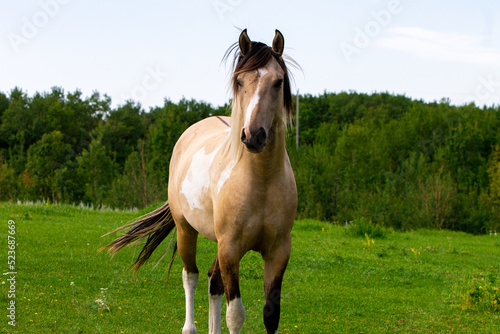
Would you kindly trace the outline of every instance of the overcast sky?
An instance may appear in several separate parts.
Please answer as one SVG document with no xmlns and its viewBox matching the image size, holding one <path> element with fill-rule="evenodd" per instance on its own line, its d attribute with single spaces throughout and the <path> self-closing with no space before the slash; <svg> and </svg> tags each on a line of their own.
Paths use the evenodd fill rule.
<svg viewBox="0 0 500 334">
<path fill-rule="evenodd" d="M 241 28 L 247 28 L 250 39 L 271 44 L 275 29 L 279 29 L 285 37 L 285 52 L 300 64 L 302 71 L 294 70 L 295 83 L 294 92 L 317 94 L 328 92 L 354 91 L 366 93 L 388 92 L 431 101 L 449 98 L 457 106 L 474 100 L 479 105 L 500 104 L 500 2 L 492 0 L 447 0 L 441 1 L 419 0 L 371 0 L 331 1 L 197 0 L 178 1 L 160 0 L 23 0 L 19 1 L 2 1 L 0 8 L 0 91 L 7 93 L 16 86 L 31 94 L 49 90 L 54 86 L 61 86 L 67 93 L 80 89 L 86 97 L 96 90 L 111 97 L 115 107 L 131 97 L 146 107 L 162 105 L 165 97 L 177 102 L 182 96 L 221 105 L 229 99 L 227 87 L 229 66 L 219 65 L 226 49 L 237 40 Z"/>
</svg>

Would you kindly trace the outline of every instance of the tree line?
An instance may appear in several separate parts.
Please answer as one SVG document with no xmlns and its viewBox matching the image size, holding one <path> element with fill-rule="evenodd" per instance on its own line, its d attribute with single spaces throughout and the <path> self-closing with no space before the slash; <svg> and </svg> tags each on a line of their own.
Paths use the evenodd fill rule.
<svg viewBox="0 0 500 334">
<path fill-rule="evenodd" d="M 300 95 L 300 148 L 295 148 L 295 130 L 288 133 L 287 144 L 298 187 L 299 197 L 298 218 L 313 218 L 342 224 L 360 219 L 402 230 L 421 228 L 443 228 L 474 233 L 487 233 L 500 230 L 500 110 L 498 106 L 480 107 L 473 104 L 454 106 L 447 100 L 429 103 L 387 93 L 363 94 L 354 92 L 326 93 L 316 96 Z M 168 166 L 172 150 L 179 136 L 190 125 L 206 117 L 229 114 L 229 105 L 216 107 L 204 102 L 183 99 L 176 103 L 166 99 L 163 105 L 145 110 L 133 100 L 113 109 L 110 97 L 96 92 L 85 98 L 80 91 L 67 92 L 55 86 L 50 92 L 36 93 L 32 96 L 15 87 L 9 94 L 0 93 L 0 201 L 38 200 L 56 203 L 83 203 L 116 208 L 144 207 L 167 199 Z"/>
</svg>

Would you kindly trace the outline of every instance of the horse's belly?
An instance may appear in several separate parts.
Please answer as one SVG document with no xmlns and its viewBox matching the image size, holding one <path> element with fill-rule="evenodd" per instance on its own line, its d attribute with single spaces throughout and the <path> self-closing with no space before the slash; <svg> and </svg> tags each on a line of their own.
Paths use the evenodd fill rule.
<svg viewBox="0 0 500 334">
<path fill-rule="evenodd" d="M 213 215 L 209 212 L 196 209 L 197 210 L 187 210 L 187 212 L 184 212 L 184 216 L 188 222 L 190 226 L 191 226 L 198 232 L 202 235 L 216 242 L 217 241 L 215 233 L 214 225 L 213 220 Z"/>
</svg>

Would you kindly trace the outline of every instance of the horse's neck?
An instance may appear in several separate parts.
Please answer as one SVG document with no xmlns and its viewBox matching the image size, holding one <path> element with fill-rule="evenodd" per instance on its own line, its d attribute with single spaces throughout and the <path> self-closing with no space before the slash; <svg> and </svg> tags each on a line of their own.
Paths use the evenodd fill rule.
<svg viewBox="0 0 500 334">
<path fill-rule="evenodd" d="M 262 152 L 255 154 L 245 150 L 242 157 L 242 163 L 247 164 L 250 173 L 266 181 L 283 172 L 284 164 L 286 156 L 285 133 L 284 126 L 275 126 L 272 130 L 272 137 Z"/>
</svg>

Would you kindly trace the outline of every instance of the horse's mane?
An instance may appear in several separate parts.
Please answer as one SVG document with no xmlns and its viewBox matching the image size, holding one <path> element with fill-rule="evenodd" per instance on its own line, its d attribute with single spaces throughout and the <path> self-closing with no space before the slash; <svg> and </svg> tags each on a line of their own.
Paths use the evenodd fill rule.
<svg viewBox="0 0 500 334">
<path fill-rule="evenodd" d="M 244 116 L 242 112 L 237 98 L 240 86 L 238 84 L 237 79 L 238 75 L 242 73 L 256 70 L 265 66 L 273 57 L 277 62 L 284 72 L 283 85 L 283 95 L 284 99 L 283 104 L 283 121 L 285 128 L 292 123 L 293 117 L 293 103 L 290 82 L 290 74 L 286 64 L 282 56 L 272 50 L 272 48 L 261 42 L 253 42 L 250 51 L 246 54 L 242 56 L 238 42 L 232 45 L 226 52 L 222 61 L 227 61 L 234 52 L 233 68 L 233 72 L 230 84 L 233 98 L 231 112 L 232 125 L 228 142 L 228 148 L 233 162 L 238 161 L 243 151 L 244 146 L 240 141 L 240 130 L 243 126 L 244 120 Z M 294 65 L 296 63 L 290 59 Z"/>
</svg>

